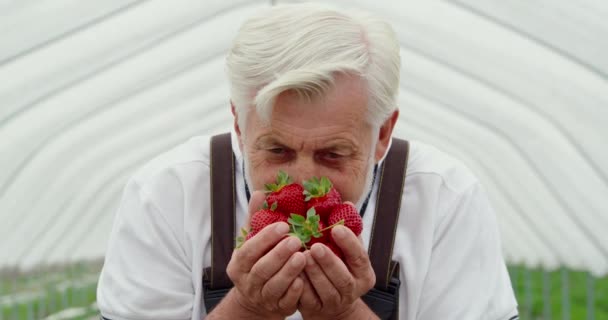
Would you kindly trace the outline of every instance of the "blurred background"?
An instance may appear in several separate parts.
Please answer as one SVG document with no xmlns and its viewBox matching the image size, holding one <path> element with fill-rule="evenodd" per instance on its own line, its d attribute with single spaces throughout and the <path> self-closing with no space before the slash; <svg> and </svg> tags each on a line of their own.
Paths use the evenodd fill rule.
<svg viewBox="0 0 608 320">
<path fill-rule="evenodd" d="M 0 0 L 0 319 L 96 319 L 95 290 L 111 225 L 126 179 L 147 160 L 194 135 L 219 133 L 230 129 L 229 93 L 224 70 L 224 56 L 242 20 L 266 7 L 293 1 L 129 0 L 80 1 L 76 0 Z M 511 0 L 407 1 L 347 0 L 330 2 L 337 6 L 360 7 L 387 19 L 397 31 L 402 49 L 401 115 L 395 134 L 400 137 L 428 142 L 463 160 L 482 180 L 496 209 L 500 225 L 504 253 L 519 302 L 521 319 L 608 319 L 608 0 Z"/>
</svg>

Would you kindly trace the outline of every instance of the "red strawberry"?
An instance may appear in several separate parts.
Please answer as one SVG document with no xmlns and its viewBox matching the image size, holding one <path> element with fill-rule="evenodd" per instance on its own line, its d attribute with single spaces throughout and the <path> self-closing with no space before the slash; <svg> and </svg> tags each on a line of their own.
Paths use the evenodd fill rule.
<svg viewBox="0 0 608 320">
<path fill-rule="evenodd" d="M 250 239 L 257 234 L 253 232 L 249 232 L 246 237 L 245 240 L 249 240 Z"/>
<path fill-rule="evenodd" d="M 304 199 L 304 190 L 302 186 L 292 182 L 290 177 L 284 171 L 279 171 L 277 178 L 276 183 L 265 185 L 266 190 L 269 194 L 267 196 L 266 201 L 270 207 L 275 203 L 277 203 L 277 211 L 283 212 L 287 214 L 295 213 L 304 216 L 307 209 Z"/>
<path fill-rule="evenodd" d="M 338 205 L 334 208 L 329 216 L 328 221 L 328 225 L 333 225 L 343 220 L 345 226 L 352 230 L 355 235 L 359 236 L 361 232 L 363 227 L 361 218 L 356 208 L 352 204 L 348 203 L 343 203 Z"/>
<path fill-rule="evenodd" d="M 307 208 L 314 207 L 318 215 L 320 215 L 323 221 L 331 213 L 334 207 L 342 202 L 340 195 L 327 177 L 323 177 L 319 180 L 316 176 L 311 179 L 303 182 L 304 188 L 305 201 L 307 201 Z"/>
<path fill-rule="evenodd" d="M 274 211 L 270 209 L 262 209 L 256 212 L 255 212 L 251 219 L 250 226 L 251 224 L 251 233 L 257 233 L 261 231 L 265 227 L 273 223 L 282 221 L 287 222 L 288 218 L 287 216 L 283 214 L 278 211 Z"/>
</svg>

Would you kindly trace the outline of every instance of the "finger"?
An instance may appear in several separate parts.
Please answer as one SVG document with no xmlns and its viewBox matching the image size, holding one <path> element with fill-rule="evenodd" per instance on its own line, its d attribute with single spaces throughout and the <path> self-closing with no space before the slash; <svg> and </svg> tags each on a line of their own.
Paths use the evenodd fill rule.
<svg viewBox="0 0 608 320">
<path fill-rule="evenodd" d="M 321 306 L 321 302 L 316 292 L 306 274 L 307 273 L 302 273 L 300 276 L 303 282 L 303 288 L 302 293 L 299 304 L 307 309 L 312 309 L 310 308 L 319 309 Z M 305 252 L 305 256 L 310 253 L 309 252 Z"/>
<path fill-rule="evenodd" d="M 312 246 L 310 251 L 312 256 L 337 291 L 343 296 L 351 296 L 355 290 L 355 280 L 351 272 L 343 262 L 328 248 L 324 244 L 317 243 Z"/>
<path fill-rule="evenodd" d="M 299 275 L 303 270 L 306 264 L 306 260 L 301 252 L 296 252 L 291 257 L 288 262 L 284 264 L 280 270 L 265 283 L 261 291 L 261 296 L 267 299 L 272 299 L 272 301 L 277 301 L 284 295 L 291 284 Z"/>
<path fill-rule="evenodd" d="M 370 272 L 373 274 L 373 272 L 369 258 L 362 244 L 352 231 L 346 227 L 338 225 L 332 229 L 332 238 L 337 245 L 339 246 L 343 253 L 348 266 L 355 278 L 368 277 Z"/>
<path fill-rule="evenodd" d="M 231 264 L 236 265 L 237 270 L 243 272 L 249 272 L 255 263 L 271 249 L 276 246 L 279 241 L 285 237 L 289 230 L 289 226 L 284 222 L 279 222 L 270 225 L 261 230 L 257 235 L 244 243 L 241 248 L 234 250 L 233 255 L 231 260 Z"/>
<path fill-rule="evenodd" d="M 305 269 L 306 274 L 315 291 L 323 305 L 327 304 L 331 305 L 337 303 L 341 300 L 339 293 L 328 278 L 312 256 L 313 255 L 308 254 L 306 259 L 307 263 Z"/>
<path fill-rule="evenodd" d="M 248 279 L 252 286 L 261 288 L 269 280 L 283 268 L 287 261 L 291 257 L 301 248 L 301 241 L 295 237 L 288 237 L 282 241 L 257 261 L 251 269 Z M 301 260 L 303 266 L 305 261 Z"/>
<path fill-rule="evenodd" d="M 296 277 L 289 287 L 286 291 L 283 297 L 279 300 L 278 305 L 281 310 L 291 311 L 295 311 L 303 290 L 303 281 L 300 277 Z"/>
<path fill-rule="evenodd" d="M 251 196 L 248 207 L 248 213 L 246 220 L 246 228 L 248 229 L 250 225 L 251 216 L 262 207 L 265 200 L 265 196 L 264 192 L 257 190 L 252 193 Z"/>
</svg>

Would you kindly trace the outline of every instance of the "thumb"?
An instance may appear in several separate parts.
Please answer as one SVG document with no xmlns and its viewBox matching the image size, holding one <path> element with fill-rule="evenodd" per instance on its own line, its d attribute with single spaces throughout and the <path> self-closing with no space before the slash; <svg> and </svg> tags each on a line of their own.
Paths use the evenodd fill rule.
<svg viewBox="0 0 608 320">
<path fill-rule="evenodd" d="M 249 203 L 248 210 L 249 213 L 247 217 L 246 223 L 247 229 L 249 226 L 252 215 L 262 207 L 266 197 L 265 196 L 264 192 L 257 190 L 259 191 L 254 191 L 251 196 Z"/>
</svg>

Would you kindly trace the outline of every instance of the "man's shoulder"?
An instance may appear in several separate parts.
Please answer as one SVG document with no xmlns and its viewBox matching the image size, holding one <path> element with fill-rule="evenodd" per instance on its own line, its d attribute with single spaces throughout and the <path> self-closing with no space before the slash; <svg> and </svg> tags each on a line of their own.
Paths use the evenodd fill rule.
<svg viewBox="0 0 608 320">
<path fill-rule="evenodd" d="M 108 244 L 104 265 L 99 281 L 98 300 L 100 309 L 104 315 L 110 318 L 177 318 L 190 317 L 193 298 L 195 294 L 192 280 L 194 276 L 199 277 L 205 244 L 209 242 L 209 215 L 202 214 L 208 211 L 206 199 L 208 194 L 209 150 L 210 136 L 195 136 L 154 157 L 136 169 L 125 187 Z M 149 307 L 157 302 L 163 305 L 158 308 Z M 141 299 L 142 295 L 147 295 L 148 299 Z"/>
<path fill-rule="evenodd" d="M 137 219 L 153 219 L 153 214 L 162 217 L 162 222 L 169 225 L 174 234 L 183 235 L 192 229 L 200 229 L 206 216 L 199 213 L 206 212 L 210 187 L 209 176 L 210 168 L 209 163 L 209 150 L 210 136 L 195 136 L 154 157 L 136 170 L 128 181 L 126 190 L 136 190 L 136 192 L 125 193 L 126 201 L 130 201 L 129 197 L 136 196 L 142 209 Z M 120 215 L 133 215 L 133 212 L 121 211 Z M 187 242 L 182 239 L 182 244 Z"/>
<path fill-rule="evenodd" d="M 436 147 L 421 141 L 410 140 L 410 154 L 408 164 L 406 179 L 415 180 L 421 182 L 435 182 L 455 193 L 462 193 L 480 181 L 477 178 L 469 168 L 460 160 Z"/>
</svg>

